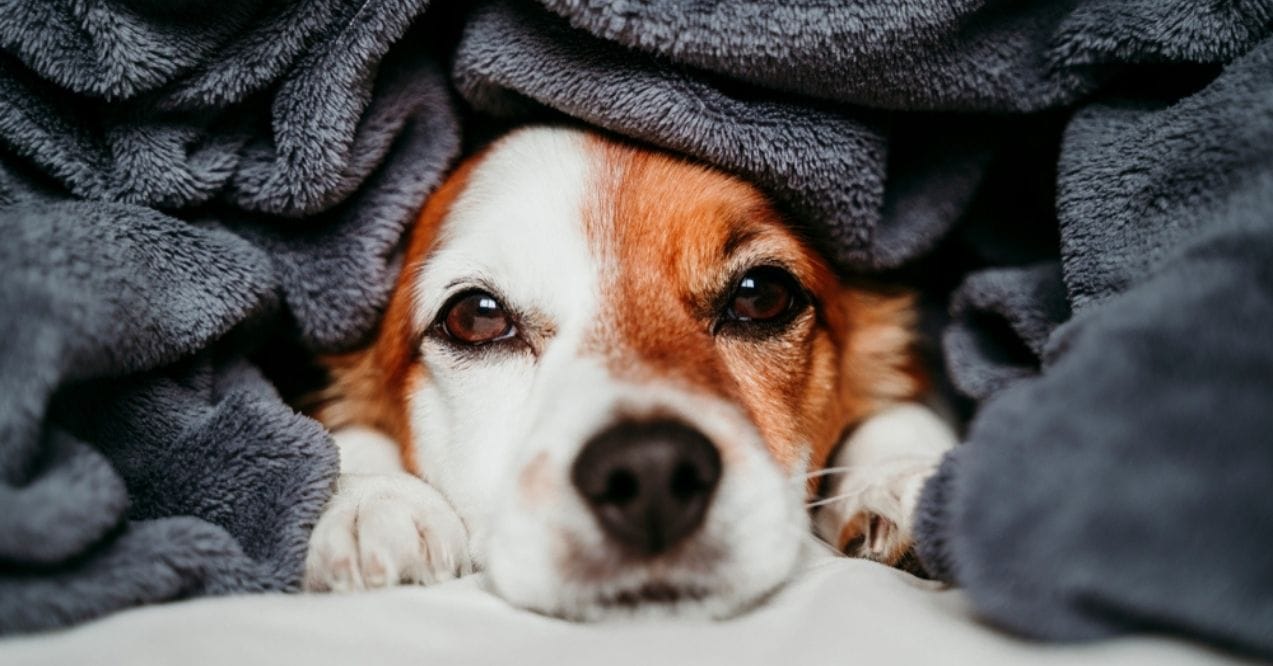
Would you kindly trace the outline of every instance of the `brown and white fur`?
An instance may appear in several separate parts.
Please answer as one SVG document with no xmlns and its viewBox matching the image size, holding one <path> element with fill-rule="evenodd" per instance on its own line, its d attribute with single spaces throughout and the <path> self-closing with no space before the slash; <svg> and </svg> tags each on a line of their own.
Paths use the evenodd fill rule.
<svg viewBox="0 0 1273 666">
<path fill-rule="evenodd" d="M 342 459 L 339 487 L 313 532 L 305 585 L 314 590 L 348 590 L 444 580 L 474 569 L 484 570 L 494 591 L 516 605 L 575 620 L 657 612 L 724 617 L 747 608 L 790 577 L 811 531 L 847 552 L 892 564 L 908 551 L 919 488 L 955 438 L 944 424 L 918 402 L 925 387 L 913 348 L 911 299 L 845 287 L 827 263 L 791 230 L 756 187 L 719 171 L 662 153 L 568 128 L 527 128 L 507 135 L 460 166 L 427 203 L 413 231 L 401 273 L 378 334 L 366 349 L 328 360 L 333 379 L 317 416 L 334 431 Z M 700 434 L 718 451 L 720 471 L 704 517 L 691 535 L 654 555 L 635 554 L 612 540 L 572 481 L 572 469 L 584 445 L 614 424 L 652 420 L 678 423 Z M 722 321 L 721 308 L 749 268 L 775 267 L 793 277 L 804 300 L 782 325 L 754 330 Z M 455 295 L 475 288 L 495 296 L 516 325 L 514 335 L 495 344 L 458 348 L 439 325 L 441 311 Z M 809 519 L 810 480 L 825 469 L 828 496 Z"/>
</svg>

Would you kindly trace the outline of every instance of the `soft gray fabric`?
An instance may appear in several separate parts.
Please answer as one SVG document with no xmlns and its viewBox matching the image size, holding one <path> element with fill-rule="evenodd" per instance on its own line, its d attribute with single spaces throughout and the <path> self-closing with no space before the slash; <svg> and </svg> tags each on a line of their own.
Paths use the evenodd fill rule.
<svg viewBox="0 0 1273 666">
<path fill-rule="evenodd" d="M 920 553 L 934 572 L 966 586 L 977 611 L 995 623 L 1041 638 L 1078 639 L 1134 630 L 1178 631 L 1273 656 L 1273 568 L 1265 552 L 1272 546 L 1273 428 L 1273 307 L 1267 266 L 1273 265 L 1273 70 L 1273 3 L 1266 1 L 990 2 L 622 2 L 488 0 L 473 11 L 456 55 L 453 75 L 462 94 L 480 111 L 517 118 L 543 114 L 544 107 L 742 174 L 760 184 L 851 272 L 903 267 L 922 284 L 963 281 L 955 291 L 944 346 L 952 383 L 982 404 L 967 438 L 924 491 Z"/>
<path fill-rule="evenodd" d="M 276 254 L 281 285 L 307 342 L 323 349 L 343 345 L 373 323 L 386 277 L 384 256 L 392 252 L 403 224 L 458 149 L 458 136 L 441 76 L 417 37 L 381 63 L 390 46 L 424 8 L 425 0 L 258 3 L 237 0 L 226 7 L 214 2 L 188 2 L 180 12 L 159 2 L 148 15 L 106 3 L 7 3 L 0 7 L 0 43 L 7 51 L 0 68 L 0 138 L 11 152 L 75 197 L 181 210 L 203 205 L 231 209 L 215 217 L 269 236 L 285 228 L 290 250 Z M 226 20 L 224 32 L 206 28 L 208 11 Z M 368 178 L 372 184 L 358 202 L 341 205 Z"/>
<path fill-rule="evenodd" d="M 1228 65 L 1221 75 L 1200 91 L 1174 103 L 1108 98 L 1080 111 L 1069 126 L 1060 163 L 1058 207 L 1065 283 L 1076 316 L 1044 337 L 1041 376 L 1021 381 L 986 402 L 972 424 L 967 443 L 948 458 L 924 495 L 924 556 L 934 570 L 965 585 L 974 602 L 1001 623 L 1036 636 L 1099 636 L 1134 629 L 1186 630 L 1226 644 L 1273 655 L 1273 500 L 1273 337 L 1273 39 Z M 966 333 L 957 326 L 948 331 L 947 351 L 958 358 Z M 991 372 L 972 368 L 963 381 L 983 381 Z M 986 289 L 969 281 L 964 299 Z M 1026 307 L 1008 306 L 1019 317 Z"/>
<path fill-rule="evenodd" d="M 688 3 L 672 0 L 643 2 L 599 3 L 582 0 L 543 0 L 542 4 L 568 18 L 571 24 L 607 39 L 701 69 L 727 75 L 769 88 L 864 106 L 908 110 L 966 110 L 1025 111 L 1057 104 L 1093 87 L 1092 73 L 1051 66 L 1050 40 L 1065 23 L 1077 1 L 1063 0 L 1036 4 L 987 2 L 983 0 L 922 0 L 918 2 L 744 2 Z"/>
<path fill-rule="evenodd" d="M 1053 330 L 1071 316 L 1059 265 L 1054 261 L 1035 265 L 984 270 L 972 274 L 956 291 L 950 304 L 952 319 L 945 329 L 943 339 L 951 379 L 963 394 L 978 399 L 987 398 L 1016 380 L 1038 374 L 1038 358 Z"/>
<path fill-rule="evenodd" d="M 248 357 L 267 337 L 286 336 L 291 345 L 319 351 L 350 347 L 369 334 L 392 282 L 401 232 L 459 149 L 458 125 L 443 76 L 427 50 L 427 39 L 407 30 L 426 2 L 382 0 L 130 2 L 0 2 L 0 332 L 5 342 L 0 349 L 0 633 L 59 626 L 136 604 L 225 592 L 294 589 L 298 584 L 310 527 L 331 490 L 337 456 L 323 428 L 289 408 Z"/>
</svg>

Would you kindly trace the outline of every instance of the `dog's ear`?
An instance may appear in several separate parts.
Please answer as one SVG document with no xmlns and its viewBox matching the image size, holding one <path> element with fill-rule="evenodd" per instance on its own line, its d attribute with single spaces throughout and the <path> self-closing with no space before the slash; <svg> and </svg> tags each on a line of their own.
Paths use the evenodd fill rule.
<svg viewBox="0 0 1273 666">
<path fill-rule="evenodd" d="M 841 288 L 836 302 L 830 306 L 838 308 L 842 345 L 839 389 L 842 426 L 847 428 L 859 423 L 868 416 L 892 404 L 918 399 L 929 387 L 917 349 L 915 296 L 910 292 L 846 286 Z"/>
</svg>

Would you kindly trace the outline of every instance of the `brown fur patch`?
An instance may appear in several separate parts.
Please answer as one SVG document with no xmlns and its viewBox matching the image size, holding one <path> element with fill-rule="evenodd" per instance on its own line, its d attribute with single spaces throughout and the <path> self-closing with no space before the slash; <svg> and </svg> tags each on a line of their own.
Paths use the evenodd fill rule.
<svg viewBox="0 0 1273 666">
<path fill-rule="evenodd" d="M 828 264 L 784 224 L 781 217 L 756 187 L 722 172 L 671 156 L 596 137 L 590 142 L 596 174 L 583 222 L 594 249 L 610 271 L 601 281 L 606 311 L 588 340 L 588 350 L 603 357 L 612 374 L 636 381 L 651 377 L 666 378 L 743 407 L 780 463 L 790 468 L 808 456 L 814 469 L 823 466 L 844 430 L 887 404 L 915 396 L 921 388 L 912 352 L 912 314 L 910 297 L 891 297 L 843 287 Z M 785 332 L 765 339 L 743 339 L 717 335 L 713 329 L 720 295 L 730 289 L 741 268 L 759 264 L 783 265 L 805 286 L 817 307 L 799 316 Z"/>
<path fill-rule="evenodd" d="M 463 190 L 482 155 L 478 154 L 463 163 L 429 198 L 411 230 L 401 272 L 396 283 L 383 319 L 370 346 L 350 353 L 321 358 L 332 379 L 330 386 L 321 393 L 315 417 L 331 430 L 351 425 L 362 425 L 376 428 L 398 442 L 404 467 L 414 475 L 420 472 L 414 455 L 408 396 L 425 380 L 424 366 L 418 357 L 420 334 L 414 321 L 412 288 L 421 267 L 434 247 L 439 231 L 455 200 Z"/>
</svg>

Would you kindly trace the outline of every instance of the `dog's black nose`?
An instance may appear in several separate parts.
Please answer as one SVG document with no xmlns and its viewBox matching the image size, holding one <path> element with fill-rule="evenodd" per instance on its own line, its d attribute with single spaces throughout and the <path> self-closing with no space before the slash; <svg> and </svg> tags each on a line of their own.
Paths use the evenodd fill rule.
<svg viewBox="0 0 1273 666">
<path fill-rule="evenodd" d="M 669 420 L 621 422 L 599 433 L 586 443 L 573 465 L 572 481 L 610 537 L 630 550 L 643 555 L 654 555 L 672 547 L 695 530 L 702 522 L 721 473 L 721 459 L 715 446 L 701 433 L 680 422 Z"/>
</svg>

